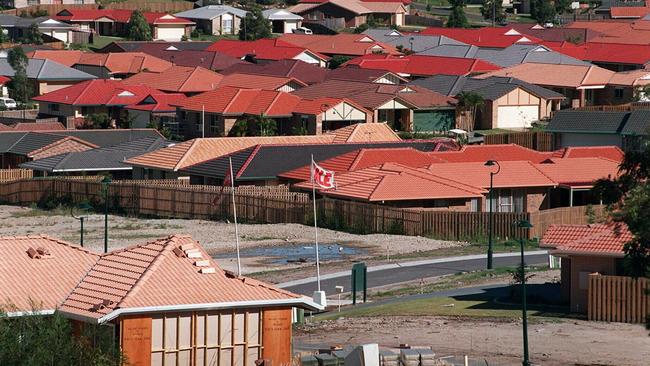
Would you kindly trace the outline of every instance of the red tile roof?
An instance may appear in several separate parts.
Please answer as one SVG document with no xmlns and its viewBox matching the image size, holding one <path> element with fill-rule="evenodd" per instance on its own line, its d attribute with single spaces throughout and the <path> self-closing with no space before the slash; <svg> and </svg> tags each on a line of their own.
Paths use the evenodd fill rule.
<svg viewBox="0 0 650 366">
<path fill-rule="evenodd" d="M 599 21 L 595 22 L 579 21 L 570 23 L 565 27 L 572 28 L 577 28 L 588 29 L 595 32 L 601 33 L 591 38 L 591 42 L 604 43 L 615 43 L 641 45 L 646 45 L 650 44 L 650 21 L 644 20 L 638 20 L 631 22 L 628 20 L 611 20 L 609 21 Z"/>
<path fill-rule="evenodd" d="M 16 131 L 51 131 L 64 130 L 67 128 L 59 122 L 39 122 L 35 123 L 31 122 L 19 122 L 9 128 L 11 128 Z"/>
<path fill-rule="evenodd" d="M 107 69 L 112 74 L 135 74 L 143 71 L 156 72 L 161 72 L 166 70 L 173 66 L 172 63 L 142 52 L 120 52 L 116 53 L 83 53 L 76 64 L 103 67 Z"/>
<path fill-rule="evenodd" d="M 425 171 L 415 169 L 394 163 L 385 163 L 381 165 L 335 175 L 336 188 L 328 190 L 318 189 L 321 194 L 338 197 L 353 198 L 371 202 L 413 200 L 447 199 L 481 197 L 486 192 L 479 188 L 462 183 L 458 180 L 450 179 Z M 300 188 L 311 188 L 311 183 L 305 182 L 294 185 Z"/>
<path fill-rule="evenodd" d="M 605 224 L 573 225 L 550 225 L 540 241 L 540 247 L 547 248 L 553 248 L 552 253 L 563 254 L 589 255 L 596 256 L 600 255 L 620 257 L 624 256 L 623 248 L 626 243 L 633 239 L 633 235 L 624 223 L 613 222 Z"/>
<path fill-rule="evenodd" d="M 146 85 L 153 88 L 167 92 L 194 93 L 209 91 L 216 89 L 224 76 L 210 70 L 200 67 L 173 66 L 161 72 L 153 72 L 145 71 L 134 75 L 122 81 L 126 85 Z"/>
<path fill-rule="evenodd" d="M 624 6 L 620 7 L 618 6 L 614 6 L 610 8 L 610 14 L 611 18 L 641 18 L 650 13 L 650 8 L 643 6 Z"/>
<path fill-rule="evenodd" d="M 329 69 L 320 67 L 313 64 L 309 64 L 303 61 L 290 59 L 292 60 L 281 60 L 262 64 L 242 63 L 237 64 L 225 69 L 222 73 L 226 75 L 236 73 L 242 73 L 256 75 L 265 75 L 285 77 L 295 78 L 307 84 L 314 84 L 322 82 L 326 79 L 330 71 Z"/>
<path fill-rule="evenodd" d="M 17 311 L 46 310 L 53 310 L 61 304 L 83 276 L 98 259 L 98 255 L 72 244 L 45 236 L 25 236 L 21 237 L 6 237 L 0 238 L 0 279 L 1 297 L 0 301 L 3 305 L 14 304 Z M 30 258 L 27 252 L 29 248 L 35 249 L 43 248 L 49 251 L 50 255 L 40 259 Z M 34 301 L 38 309 L 33 309 L 29 299 Z"/>
<path fill-rule="evenodd" d="M 270 117 L 290 116 L 301 98 L 287 93 L 277 91 L 254 89 L 244 89 L 229 87 L 223 87 L 216 90 L 204 93 L 191 97 L 180 103 L 174 103 L 179 107 L 186 110 L 203 111 L 210 113 L 226 114 L 231 115 L 241 115 L 245 114 L 258 115 L 263 114 Z"/>
<path fill-rule="evenodd" d="M 35 50 L 26 54 L 30 58 L 41 59 L 45 59 L 53 61 L 66 66 L 71 67 L 79 62 L 81 58 L 85 53 L 84 51 L 76 50 Z"/>
<path fill-rule="evenodd" d="M 499 173 L 494 176 L 494 187 L 501 188 L 540 187 L 553 187 L 558 185 L 529 161 L 499 161 L 500 169 Z M 433 174 L 444 177 L 457 180 L 469 185 L 477 187 L 486 188 L 490 187 L 490 172 L 497 172 L 497 167 L 491 167 L 485 166 L 485 161 L 479 162 L 451 163 L 437 163 L 431 164 L 428 168 Z"/>
<path fill-rule="evenodd" d="M 142 101 L 136 104 L 125 107 L 127 109 L 133 110 L 148 111 L 154 113 L 175 113 L 177 107 L 170 105 L 186 99 L 186 95 L 179 93 L 158 93 L 156 94 L 151 94 L 143 99 Z"/>
<path fill-rule="evenodd" d="M 313 35 L 291 34 L 283 34 L 279 39 L 290 44 L 306 48 L 319 53 L 331 55 L 337 55 L 360 56 L 380 52 L 387 54 L 400 54 L 393 45 L 378 42 L 366 35 L 362 34 L 353 34 L 341 33 L 334 35 Z"/>
<path fill-rule="evenodd" d="M 514 44 L 538 44 L 541 40 L 532 36 L 523 34 L 512 28 L 507 27 L 502 27 L 462 28 L 457 28 L 435 27 L 427 28 L 419 32 L 419 34 L 426 35 L 446 36 L 464 43 L 482 47 L 499 48 L 505 48 Z"/>
<path fill-rule="evenodd" d="M 258 75 L 238 73 L 234 73 L 225 76 L 219 83 L 219 87 L 225 87 L 225 86 L 249 89 L 277 90 L 288 84 L 293 84 L 301 87 L 308 86 L 303 81 L 288 77 L 264 75 Z"/>
<path fill-rule="evenodd" d="M 257 59 L 266 60 L 275 60 L 292 59 L 306 51 L 312 54 L 312 55 L 325 61 L 328 57 L 306 48 L 294 45 L 286 42 L 280 39 L 262 39 L 254 41 L 249 41 L 229 40 L 223 39 L 217 41 L 205 49 L 208 51 L 215 51 L 240 58 L 250 55 L 254 55 Z"/>
<path fill-rule="evenodd" d="M 157 311 L 172 310 L 177 306 L 184 306 L 195 310 L 214 308 L 221 304 L 227 308 L 257 304 L 258 307 L 264 307 L 265 302 L 276 305 L 289 304 L 307 306 L 314 304 L 292 293 L 249 278 L 230 275 L 221 269 L 195 240 L 186 235 L 175 235 L 167 238 L 110 252 L 101 256 L 70 294 L 60 308 L 61 312 L 70 316 L 101 323 L 124 314 L 143 312 L 145 308 L 157 307 Z M 197 258 L 181 257 L 176 255 L 175 250 L 188 254 L 192 253 Z M 202 273 L 202 269 L 210 268 L 209 273 Z"/>
<path fill-rule="evenodd" d="M 429 153 L 429 155 L 438 159 L 438 161 L 451 162 L 485 162 L 489 160 L 495 160 L 499 162 L 504 161 L 529 161 L 535 163 L 539 163 L 551 157 L 552 154 L 529 149 L 516 144 L 498 144 L 496 145 L 465 145 L 458 151 L 450 151 Z"/>
<path fill-rule="evenodd" d="M 599 179 L 618 177 L 620 161 L 615 161 L 602 158 L 590 158 L 577 158 L 551 159 L 547 162 L 535 165 L 536 167 L 552 180 L 558 184 L 578 188 L 590 188 Z"/>
<path fill-rule="evenodd" d="M 623 161 L 624 153 L 618 146 L 586 146 L 584 147 L 568 147 L 558 150 L 553 153 L 553 158 L 576 158 L 599 157 L 619 162 Z"/>
<path fill-rule="evenodd" d="M 354 66 L 366 69 L 376 69 L 389 71 L 401 75 L 424 76 L 429 76 L 441 74 L 450 75 L 466 75 L 487 72 L 501 69 L 500 67 L 483 60 L 470 58 L 461 58 L 437 56 L 430 56 L 416 55 L 400 56 L 376 54 L 373 54 L 353 59 L 343 65 L 349 67 Z"/>
<path fill-rule="evenodd" d="M 82 82 L 48 93 L 32 98 L 36 101 L 82 106 L 103 105 L 109 106 L 114 105 L 124 106 L 138 103 L 148 95 L 152 94 L 161 93 L 157 90 L 143 85 L 128 85 L 118 80 L 106 79 L 96 79 Z"/>
<path fill-rule="evenodd" d="M 56 14 L 53 18 L 59 20 L 73 22 L 87 22 L 94 21 L 101 18 L 106 18 L 111 19 L 116 22 L 124 23 L 128 23 L 133 12 L 132 10 L 120 9 L 81 9 L 72 8 L 68 9 L 65 9 Z M 143 15 L 149 24 L 185 24 L 189 25 L 195 23 L 187 19 L 178 17 L 164 12 L 148 12 L 144 11 Z"/>
<path fill-rule="evenodd" d="M 650 62 L 650 44 L 642 45 L 636 45 L 632 48 L 629 44 L 619 43 L 603 43 L 589 42 L 578 45 L 566 42 L 560 43 L 544 43 L 555 51 L 559 52 L 584 61 L 608 63 L 616 63 L 640 65 L 644 65 Z"/>
</svg>

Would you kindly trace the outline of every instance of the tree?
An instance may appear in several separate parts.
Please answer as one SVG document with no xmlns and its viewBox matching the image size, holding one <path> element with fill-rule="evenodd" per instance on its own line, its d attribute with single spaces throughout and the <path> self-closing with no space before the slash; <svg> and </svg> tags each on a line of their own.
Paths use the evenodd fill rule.
<svg viewBox="0 0 650 366">
<path fill-rule="evenodd" d="M 29 61 L 22 48 L 20 47 L 13 47 L 8 53 L 8 62 L 14 71 L 14 74 L 9 84 L 9 89 L 11 97 L 16 100 L 24 106 L 28 102 L 32 95 L 32 89 L 26 71 Z"/>
<path fill-rule="evenodd" d="M 471 129 L 476 124 L 476 120 L 478 108 L 482 106 L 485 102 L 483 97 L 479 94 L 471 91 L 467 92 L 465 91 L 458 94 L 456 98 L 458 99 L 458 106 L 462 108 L 467 111 L 471 111 L 472 123 Z"/>
<path fill-rule="evenodd" d="M 0 28 L 0 43 L 6 43 L 10 41 L 7 30 L 1 27 Z"/>
<path fill-rule="evenodd" d="M 351 57 L 339 55 L 335 55 L 329 60 L 328 67 L 331 69 L 335 69 L 339 67 L 343 64 L 347 62 L 353 58 Z"/>
<path fill-rule="evenodd" d="M 483 0 L 481 8 L 481 13 L 485 20 L 493 20 L 493 24 L 503 24 L 506 20 L 506 14 L 504 9 L 502 0 Z M 492 19 L 494 14 L 494 20 Z"/>
<path fill-rule="evenodd" d="M 111 327 L 86 324 L 80 335 L 73 334 L 71 322 L 57 313 L 48 316 L 36 315 L 28 315 L 8 318 L 5 311 L 14 311 L 15 307 L 9 307 L 0 311 L 0 365 L 77 365 L 116 366 L 121 365 L 124 360 L 112 338 L 113 329 Z"/>
<path fill-rule="evenodd" d="M 531 3 L 531 16 L 540 24 L 552 23 L 555 19 L 557 13 L 556 9 L 551 0 L 532 0 Z"/>
<path fill-rule="evenodd" d="M 269 38 L 271 35 L 271 26 L 269 21 L 265 19 L 260 9 L 256 7 L 248 12 L 242 22 L 239 33 L 239 40 L 255 40 L 265 38 Z"/>
<path fill-rule="evenodd" d="M 466 4 L 465 0 L 450 0 L 451 8 L 451 12 L 448 20 L 446 26 L 452 28 L 469 28 L 469 23 L 465 14 L 464 11 Z"/>
<path fill-rule="evenodd" d="M 36 23 L 32 23 L 28 28 L 25 33 L 23 38 L 21 40 L 22 43 L 28 44 L 32 44 L 41 45 L 43 42 L 42 34 L 39 29 L 38 25 Z"/>
<path fill-rule="evenodd" d="M 111 125 L 111 118 L 105 113 L 98 113 L 94 114 L 89 114 L 86 118 L 88 128 L 93 129 L 108 129 Z"/>
<path fill-rule="evenodd" d="M 275 120 L 261 116 L 256 116 L 252 119 L 256 126 L 260 136 L 273 136 L 277 135 L 277 124 Z"/>
<path fill-rule="evenodd" d="M 248 125 L 248 121 L 245 119 L 240 119 L 235 122 L 229 133 L 229 136 L 239 137 L 243 137 L 248 135 L 249 130 Z"/>
<path fill-rule="evenodd" d="M 151 29 L 146 19 L 143 14 L 140 10 L 135 10 L 132 14 L 127 25 L 128 33 L 128 39 L 135 41 L 151 41 L 152 39 Z"/>
</svg>

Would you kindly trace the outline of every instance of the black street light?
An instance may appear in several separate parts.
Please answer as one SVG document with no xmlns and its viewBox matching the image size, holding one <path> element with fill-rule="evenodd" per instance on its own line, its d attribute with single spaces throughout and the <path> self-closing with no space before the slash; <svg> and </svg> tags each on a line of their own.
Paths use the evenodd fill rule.
<svg viewBox="0 0 650 366">
<path fill-rule="evenodd" d="M 104 192 L 104 199 L 105 203 L 104 212 L 104 253 L 108 253 L 108 219 L 109 197 L 109 184 L 111 183 L 111 179 L 106 175 L 101 182 Z"/>
<path fill-rule="evenodd" d="M 80 246 L 84 248 L 84 221 L 85 217 L 83 216 L 76 216 L 74 213 L 74 206 L 70 206 L 70 215 L 74 218 L 80 221 Z M 85 203 L 81 203 L 77 208 L 83 211 L 87 211 L 91 209 L 92 208 L 89 204 Z"/>
<path fill-rule="evenodd" d="M 497 172 L 490 172 L 490 183 L 488 204 L 489 208 L 488 236 L 488 242 L 487 265 L 487 269 L 493 269 L 493 218 L 494 214 L 493 209 L 494 200 L 493 195 L 493 184 L 494 176 L 500 172 L 500 167 L 499 163 L 495 160 L 489 160 L 483 165 L 490 167 L 497 165 Z"/>
<path fill-rule="evenodd" d="M 526 282 L 525 272 L 524 251 L 524 239 L 522 236 L 520 239 L 520 245 L 521 261 L 520 265 L 521 287 L 522 304 L 523 346 L 523 359 L 522 366 L 530 366 L 528 346 L 527 321 L 527 305 Z M 528 230 L 534 226 L 526 220 L 521 220 L 517 222 L 517 228 Z"/>
</svg>

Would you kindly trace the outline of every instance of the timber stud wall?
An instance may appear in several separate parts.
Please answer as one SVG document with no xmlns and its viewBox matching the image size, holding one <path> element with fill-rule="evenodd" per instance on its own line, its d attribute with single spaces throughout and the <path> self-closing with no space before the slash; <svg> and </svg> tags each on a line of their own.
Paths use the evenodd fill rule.
<svg viewBox="0 0 650 366">
<path fill-rule="evenodd" d="M 458 212 L 394 207 L 326 198 L 320 198 L 317 204 L 321 226 L 366 233 L 387 233 L 434 237 L 449 240 L 465 240 L 487 235 L 489 212 Z M 179 181 L 161 180 L 157 181 L 115 181 L 109 185 L 109 203 L 114 210 L 133 215 L 195 219 L 219 219 L 230 218 L 232 212 L 231 187 L 185 185 Z M 261 223 L 312 223 L 312 206 L 309 194 L 289 191 L 287 186 L 260 187 L 256 186 L 236 186 L 235 199 L 239 218 L 242 222 Z M 67 198 L 74 204 L 84 201 L 101 202 L 103 198 L 102 187 L 98 176 L 87 179 L 75 179 L 62 178 L 28 179 L 0 183 L 0 201 L 11 204 L 30 205 L 48 197 Z M 495 238 L 534 238 L 541 237 L 550 224 L 588 224 L 587 206 L 552 209 L 527 213 L 494 213 Z M 516 222 L 526 219 L 535 226 L 527 233 L 515 227 Z M 602 217 L 605 209 L 601 206 L 594 206 L 595 218 Z"/>
<path fill-rule="evenodd" d="M 588 320 L 615 322 L 640 323 L 645 322 L 647 317 L 650 316 L 650 296 L 646 293 L 650 288 L 650 280 L 646 278 L 641 278 L 635 279 L 631 277 L 613 276 L 608 276 L 597 274 L 591 274 L 589 277 L 588 294 Z"/>
</svg>

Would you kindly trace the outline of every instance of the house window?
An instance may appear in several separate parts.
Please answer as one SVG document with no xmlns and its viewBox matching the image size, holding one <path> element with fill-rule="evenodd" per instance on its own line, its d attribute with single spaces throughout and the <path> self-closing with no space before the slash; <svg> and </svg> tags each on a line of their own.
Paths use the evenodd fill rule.
<svg viewBox="0 0 650 366">
<path fill-rule="evenodd" d="M 81 107 L 81 114 L 84 116 L 88 114 L 89 112 L 89 111 L 88 107 Z"/>
<path fill-rule="evenodd" d="M 524 203 L 524 197 L 525 191 L 520 189 L 495 189 L 493 193 L 493 199 L 487 198 L 486 203 L 492 205 L 492 211 L 497 212 L 518 213 L 525 212 Z M 486 206 L 486 211 L 489 211 L 489 206 Z"/>
<path fill-rule="evenodd" d="M 616 88 L 614 91 L 614 97 L 617 99 L 622 99 L 624 96 L 624 89 L 622 88 Z"/>
<path fill-rule="evenodd" d="M 60 106 L 61 105 L 52 103 L 48 105 L 49 110 L 55 112 L 61 111 L 60 110 Z"/>
</svg>

